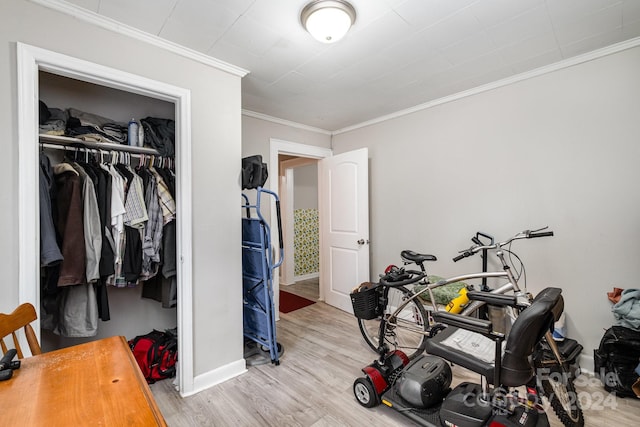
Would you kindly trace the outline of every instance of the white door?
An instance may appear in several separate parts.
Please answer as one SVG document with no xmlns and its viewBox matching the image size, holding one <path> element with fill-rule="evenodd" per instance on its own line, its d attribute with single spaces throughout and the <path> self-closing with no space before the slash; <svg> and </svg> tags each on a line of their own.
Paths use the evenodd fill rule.
<svg viewBox="0 0 640 427">
<path fill-rule="evenodd" d="M 359 284 L 369 280 L 369 231 L 368 196 L 368 150 L 365 148 L 325 158 L 319 162 L 320 224 L 321 243 L 320 264 L 320 286 L 325 302 L 342 310 L 353 313 L 349 293 Z"/>
</svg>

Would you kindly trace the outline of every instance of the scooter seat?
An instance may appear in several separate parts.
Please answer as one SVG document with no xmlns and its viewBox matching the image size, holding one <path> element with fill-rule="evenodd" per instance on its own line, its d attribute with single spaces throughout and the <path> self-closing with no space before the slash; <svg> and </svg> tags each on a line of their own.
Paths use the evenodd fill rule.
<svg viewBox="0 0 640 427">
<path fill-rule="evenodd" d="M 495 385 L 514 387 L 526 384 L 535 374 L 530 358 L 536 345 L 553 325 L 554 319 L 553 309 L 561 298 L 561 289 L 549 287 L 540 292 L 532 302 L 530 306 L 520 312 L 511 329 L 506 341 L 502 341 L 502 335 L 490 332 L 486 333 L 478 333 L 478 325 L 465 326 L 465 321 L 453 322 L 456 326 L 448 325 L 446 329 L 427 340 L 426 351 L 431 354 L 441 357 L 486 377 L 488 382 Z M 499 369 L 494 366 L 497 342 L 502 342 L 504 346 L 501 350 Z M 446 322 L 447 315 L 442 319 Z"/>
</svg>

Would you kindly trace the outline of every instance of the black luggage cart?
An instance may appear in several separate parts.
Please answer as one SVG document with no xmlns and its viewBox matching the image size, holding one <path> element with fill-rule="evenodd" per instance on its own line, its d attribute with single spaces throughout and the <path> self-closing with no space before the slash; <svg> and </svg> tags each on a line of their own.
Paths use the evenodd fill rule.
<svg viewBox="0 0 640 427">
<path fill-rule="evenodd" d="M 250 365 L 270 362 L 279 365 L 279 358 L 282 353 L 282 347 L 276 340 L 276 317 L 274 301 L 273 282 L 274 269 L 280 266 L 283 260 L 283 243 L 279 200 L 277 194 L 258 186 L 255 193 L 256 203 L 251 204 L 247 195 L 243 193 L 244 202 L 243 206 L 245 213 L 242 219 L 242 254 L 243 276 L 243 325 L 245 341 L 245 358 Z M 261 201 L 263 194 L 274 198 L 276 207 L 279 243 L 279 259 L 275 262 L 271 242 L 270 228 L 261 212 Z"/>
</svg>

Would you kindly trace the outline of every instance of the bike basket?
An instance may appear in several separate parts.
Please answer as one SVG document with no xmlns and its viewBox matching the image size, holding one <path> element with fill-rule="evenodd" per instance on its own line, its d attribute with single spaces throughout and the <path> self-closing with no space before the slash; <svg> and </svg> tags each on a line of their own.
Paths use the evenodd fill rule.
<svg viewBox="0 0 640 427">
<path fill-rule="evenodd" d="M 354 314 L 357 318 L 365 320 L 370 320 L 378 317 L 381 313 L 379 301 L 379 295 L 378 286 L 367 288 L 361 288 L 357 291 L 351 293 L 350 295 Z"/>
</svg>

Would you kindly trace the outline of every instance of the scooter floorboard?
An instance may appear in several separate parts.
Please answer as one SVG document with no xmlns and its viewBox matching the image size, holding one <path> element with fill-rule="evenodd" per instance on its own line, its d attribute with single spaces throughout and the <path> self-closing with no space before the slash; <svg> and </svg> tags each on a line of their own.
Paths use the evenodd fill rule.
<svg viewBox="0 0 640 427">
<path fill-rule="evenodd" d="M 435 407 L 422 409 L 413 407 L 407 402 L 396 392 L 395 387 L 392 387 L 381 396 L 381 403 L 401 413 L 411 419 L 419 425 L 427 427 L 442 427 L 442 423 L 439 414 L 440 405 L 436 405 Z"/>
<path fill-rule="evenodd" d="M 395 387 L 392 387 L 380 397 L 381 403 L 399 412 L 421 426 L 428 427 L 441 427 L 445 425 L 440 418 L 439 413 L 441 406 L 440 404 L 430 408 L 421 409 L 413 407 L 396 392 Z M 550 424 L 546 413 L 542 412 L 538 414 L 535 427 L 549 427 Z M 515 426 L 520 425 L 514 422 L 505 424 L 506 425 L 512 424 Z"/>
</svg>

